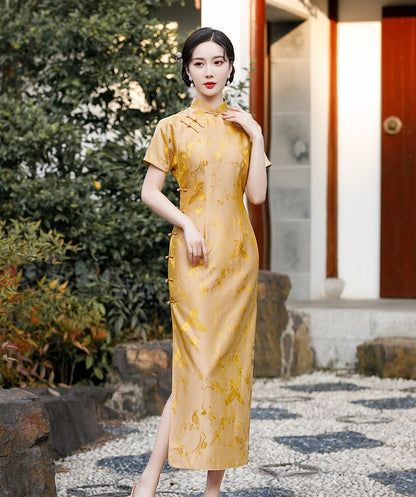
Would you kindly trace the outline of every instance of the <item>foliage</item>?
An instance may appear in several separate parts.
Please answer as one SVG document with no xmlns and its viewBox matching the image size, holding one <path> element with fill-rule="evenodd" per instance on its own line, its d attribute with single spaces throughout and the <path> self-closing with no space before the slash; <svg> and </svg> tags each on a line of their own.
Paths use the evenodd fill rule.
<svg viewBox="0 0 416 497">
<path fill-rule="evenodd" d="M 172 55 L 177 51 L 176 30 L 156 20 L 157 10 L 175 0 L 0 0 L 2 11 L 0 29 L 0 216 L 8 222 L 21 216 L 40 222 L 44 231 L 54 229 L 79 247 L 78 253 L 71 252 L 59 266 L 46 261 L 23 268 L 20 282 L 32 285 L 46 273 L 48 280 L 60 279 L 69 285 L 63 294 L 94 297 L 106 306 L 108 324 L 119 341 L 126 336 L 156 337 L 170 330 L 167 286 L 164 282 L 166 267 L 164 256 L 167 252 L 169 226 L 140 202 L 140 190 L 145 171 L 142 159 L 149 137 L 159 119 L 178 111 L 187 105 L 189 97 L 183 90 L 180 71 Z M 169 176 L 164 190 L 176 203 L 176 184 Z M 55 289 L 51 300 L 58 300 L 59 290 Z M 48 285 L 38 290 L 42 295 Z"/>
<path fill-rule="evenodd" d="M 234 107 L 240 108 L 247 111 L 249 110 L 248 105 L 249 98 L 250 76 L 250 72 L 254 70 L 251 66 L 250 69 L 246 68 L 243 69 L 245 74 L 242 79 L 233 81 L 232 86 L 225 86 L 223 94 L 229 106 Z"/>
<path fill-rule="evenodd" d="M 102 380 L 109 367 L 109 359 L 111 351 L 110 337 L 104 326 L 104 308 L 94 299 L 78 299 L 68 290 L 66 282 L 60 283 L 59 278 L 48 282 L 45 276 L 34 286 L 22 286 L 22 270 L 19 270 L 19 264 L 45 261 L 55 265 L 59 264 L 67 251 L 77 250 L 71 243 L 65 243 L 61 236 L 52 231 L 46 233 L 38 228 L 40 223 L 21 223 L 15 221 L 7 230 L 4 222 L 0 223 L 0 341 L 3 359 L 0 363 L 0 385 L 8 387 L 46 383 L 61 382 L 70 384 L 87 375 L 93 380 Z"/>
<path fill-rule="evenodd" d="M 71 250 L 75 253 L 78 249 L 70 242 L 65 242 L 63 236 L 53 231 L 45 232 L 40 229 L 40 221 L 26 223 L 21 221 L 13 220 L 8 224 L 4 221 L 0 221 L 0 268 L 4 268 L 10 265 L 27 264 L 35 262 L 43 262 L 58 263 L 58 256 L 62 259 L 66 253 Z"/>
</svg>

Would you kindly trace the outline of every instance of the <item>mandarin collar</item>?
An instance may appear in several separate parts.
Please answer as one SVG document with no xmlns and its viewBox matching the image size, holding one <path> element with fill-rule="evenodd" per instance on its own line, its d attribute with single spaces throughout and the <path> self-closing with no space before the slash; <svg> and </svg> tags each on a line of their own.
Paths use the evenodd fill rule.
<svg viewBox="0 0 416 497">
<path fill-rule="evenodd" d="M 214 106 L 207 102 L 201 100 L 195 97 L 190 107 L 194 110 L 202 110 L 202 111 L 207 113 L 216 115 L 221 114 L 227 110 L 227 104 L 225 100 L 216 108 Z"/>
</svg>

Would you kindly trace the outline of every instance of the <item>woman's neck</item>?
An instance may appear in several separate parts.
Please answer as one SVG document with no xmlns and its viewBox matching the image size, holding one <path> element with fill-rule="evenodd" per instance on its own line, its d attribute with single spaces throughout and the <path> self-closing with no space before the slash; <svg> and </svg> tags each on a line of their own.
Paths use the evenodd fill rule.
<svg viewBox="0 0 416 497">
<path fill-rule="evenodd" d="M 206 95 L 202 95 L 197 92 L 196 93 L 196 98 L 201 101 L 207 103 L 211 105 L 216 109 L 224 100 L 222 93 L 214 96 L 212 97 L 207 97 Z"/>
</svg>

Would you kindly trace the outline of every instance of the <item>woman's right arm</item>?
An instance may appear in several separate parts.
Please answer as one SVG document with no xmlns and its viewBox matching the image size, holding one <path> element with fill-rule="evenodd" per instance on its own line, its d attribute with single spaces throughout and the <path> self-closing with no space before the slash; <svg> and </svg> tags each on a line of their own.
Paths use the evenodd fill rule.
<svg viewBox="0 0 416 497">
<path fill-rule="evenodd" d="M 207 247 L 205 240 L 199 232 L 190 218 L 176 207 L 162 192 L 163 187 L 166 176 L 164 172 L 152 165 L 149 165 L 142 187 L 141 200 L 157 214 L 172 224 L 183 230 L 188 254 L 188 260 L 191 265 L 195 266 L 199 265 L 201 258 L 207 267 L 208 263 Z"/>
</svg>

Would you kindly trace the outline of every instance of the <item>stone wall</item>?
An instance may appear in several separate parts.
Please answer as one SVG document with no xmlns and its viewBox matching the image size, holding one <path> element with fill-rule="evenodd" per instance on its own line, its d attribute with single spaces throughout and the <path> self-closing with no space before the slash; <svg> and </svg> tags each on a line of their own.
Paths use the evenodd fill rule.
<svg viewBox="0 0 416 497">
<path fill-rule="evenodd" d="M 269 171 L 269 191 L 272 239 L 271 246 L 271 269 L 288 274 L 292 284 L 291 298 L 297 300 L 308 299 L 310 285 L 311 205 L 310 109 L 310 21 L 303 22 L 275 22 L 270 25 L 271 119 L 270 159 L 273 165 Z"/>
</svg>

